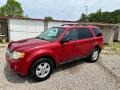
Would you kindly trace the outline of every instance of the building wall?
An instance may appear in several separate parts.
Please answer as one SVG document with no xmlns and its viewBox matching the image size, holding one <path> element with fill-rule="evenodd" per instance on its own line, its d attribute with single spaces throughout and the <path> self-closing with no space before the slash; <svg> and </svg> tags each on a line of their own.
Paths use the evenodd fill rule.
<svg viewBox="0 0 120 90">
<path fill-rule="evenodd" d="M 44 30 L 47 30 L 48 28 L 48 21 L 44 21 Z"/>
<path fill-rule="evenodd" d="M 114 36 L 114 40 L 116 41 L 120 41 L 120 26 L 117 28 L 116 28 Z"/>
<path fill-rule="evenodd" d="M 119 29 L 118 40 L 119 42 L 120 40 L 120 27 Z"/>
<path fill-rule="evenodd" d="M 114 31 L 113 32 L 112 28 L 108 27 L 101 27 L 103 34 L 104 39 L 104 43 L 109 44 L 113 43 Z"/>
<path fill-rule="evenodd" d="M 10 41 L 14 41 L 22 39 L 35 37 L 39 35 L 40 33 L 44 31 L 44 22 L 42 21 L 32 20 L 28 20 L 14 19 L 9 19 L 9 30 L 10 38 L 9 36 L 10 40 Z"/>
</svg>

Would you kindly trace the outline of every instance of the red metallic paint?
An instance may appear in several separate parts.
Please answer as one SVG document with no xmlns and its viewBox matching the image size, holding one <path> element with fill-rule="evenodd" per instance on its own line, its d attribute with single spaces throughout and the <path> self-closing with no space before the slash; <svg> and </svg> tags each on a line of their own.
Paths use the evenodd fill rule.
<svg viewBox="0 0 120 90">
<path fill-rule="evenodd" d="M 25 52 L 25 57 L 21 59 L 17 60 L 10 59 L 10 57 L 6 55 L 6 57 L 8 64 L 13 71 L 16 72 L 21 75 L 25 76 L 27 75 L 29 70 L 31 66 L 38 58 L 45 57 L 47 56 L 52 58 L 56 65 L 61 63 L 62 62 L 67 61 L 73 58 L 80 57 L 82 57 L 88 55 L 92 49 L 96 46 L 99 46 L 102 50 L 103 46 L 103 36 L 99 37 L 95 37 L 95 35 L 91 29 L 92 28 L 98 28 L 94 26 L 71 26 L 65 27 L 64 25 L 64 30 L 63 32 L 57 40 L 53 42 L 46 41 L 38 39 L 27 39 L 19 41 L 13 42 L 11 42 L 7 47 L 13 51 Z M 89 28 L 91 33 L 92 33 L 93 37 L 91 38 L 80 40 L 72 41 L 68 43 L 61 44 L 60 41 L 64 35 L 67 31 L 73 28 L 83 28 L 81 27 Z M 76 47 L 73 45 L 77 44 L 77 46 Z"/>
</svg>

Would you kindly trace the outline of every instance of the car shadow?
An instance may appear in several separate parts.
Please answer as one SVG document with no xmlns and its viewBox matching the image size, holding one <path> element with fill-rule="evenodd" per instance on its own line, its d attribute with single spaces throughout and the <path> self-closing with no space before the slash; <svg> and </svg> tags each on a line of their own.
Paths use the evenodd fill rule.
<svg viewBox="0 0 120 90">
<path fill-rule="evenodd" d="M 4 74 L 7 81 L 13 83 L 25 83 L 26 81 L 29 82 L 33 82 L 29 77 L 25 77 L 18 75 L 10 70 L 7 66 L 8 65 L 5 65 L 4 70 Z"/>
<path fill-rule="evenodd" d="M 10 70 L 9 69 L 7 66 L 8 65 L 5 65 L 4 70 L 5 77 L 8 82 L 15 83 L 26 83 L 24 82 L 33 83 L 38 83 L 32 79 L 31 78 L 27 76 L 28 77 L 23 77 L 18 75 Z M 85 61 L 85 59 L 80 59 L 82 60 L 77 60 L 63 64 L 59 65 L 54 69 L 53 74 L 63 70 L 69 69 L 76 66 L 77 65 L 83 64 Z"/>
<path fill-rule="evenodd" d="M 82 60 L 77 60 L 69 62 L 62 64 L 61 64 L 57 66 L 56 67 L 53 72 L 53 74 L 59 72 L 59 71 L 63 71 L 67 69 L 69 69 L 78 65 L 80 65 L 84 63 L 85 63 L 86 59 L 80 59 Z"/>
</svg>

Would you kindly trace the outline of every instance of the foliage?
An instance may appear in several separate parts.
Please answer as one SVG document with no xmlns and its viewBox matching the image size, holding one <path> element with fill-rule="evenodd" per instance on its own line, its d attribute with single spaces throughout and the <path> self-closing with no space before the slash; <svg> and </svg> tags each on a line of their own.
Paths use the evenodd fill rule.
<svg viewBox="0 0 120 90">
<path fill-rule="evenodd" d="M 0 8 L 0 16 L 4 16 L 17 17 L 22 17 L 23 15 L 23 10 L 20 3 L 14 0 L 7 0 L 6 4 L 1 7 Z"/>
<path fill-rule="evenodd" d="M 45 19 L 46 20 L 52 20 L 54 19 L 50 16 L 46 16 Z"/>
<path fill-rule="evenodd" d="M 109 45 L 105 45 L 103 50 L 102 53 L 105 54 L 120 55 L 120 42 L 115 42 Z"/>
<path fill-rule="evenodd" d="M 98 11 L 94 13 L 90 13 L 88 16 L 84 14 L 82 14 L 80 20 L 78 21 L 85 22 L 86 22 L 86 19 L 83 18 L 87 17 L 88 22 L 96 22 L 109 23 L 120 23 L 120 9 L 116 10 L 112 12 L 102 12 L 101 9 L 99 10 Z"/>
<path fill-rule="evenodd" d="M 87 21 L 88 18 L 86 14 L 85 16 L 84 12 L 81 16 L 80 21 L 82 21 L 87 22 L 88 20 Z"/>
</svg>

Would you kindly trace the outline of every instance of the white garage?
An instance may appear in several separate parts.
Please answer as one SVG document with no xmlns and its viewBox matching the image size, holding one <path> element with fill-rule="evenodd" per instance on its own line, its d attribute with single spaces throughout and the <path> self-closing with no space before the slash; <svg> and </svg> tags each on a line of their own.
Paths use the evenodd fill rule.
<svg viewBox="0 0 120 90">
<path fill-rule="evenodd" d="M 120 41 L 120 26 L 119 24 L 115 31 L 114 38 L 115 41 Z"/>
<path fill-rule="evenodd" d="M 37 20 L 33 20 L 19 19 L 9 19 L 9 40 L 11 41 L 22 40 L 20 39 L 31 38 L 37 36 L 42 32 L 44 31 L 44 21 L 40 20 L 39 21 Z"/>
<path fill-rule="evenodd" d="M 9 41 L 15 41 L 23 39 L 30 38 L 38 36 L 42 32 L 48 28 L 55 26 L 60 26 L 64 24 L 70 24 L 68 23 L 73 24 L 77 23 L 74 21 L 70 21 L 56 20 L 48 20 L 40 19 L 24 18 L 8 18 L 8 29 L 9 37 Z"/>
</svg>

